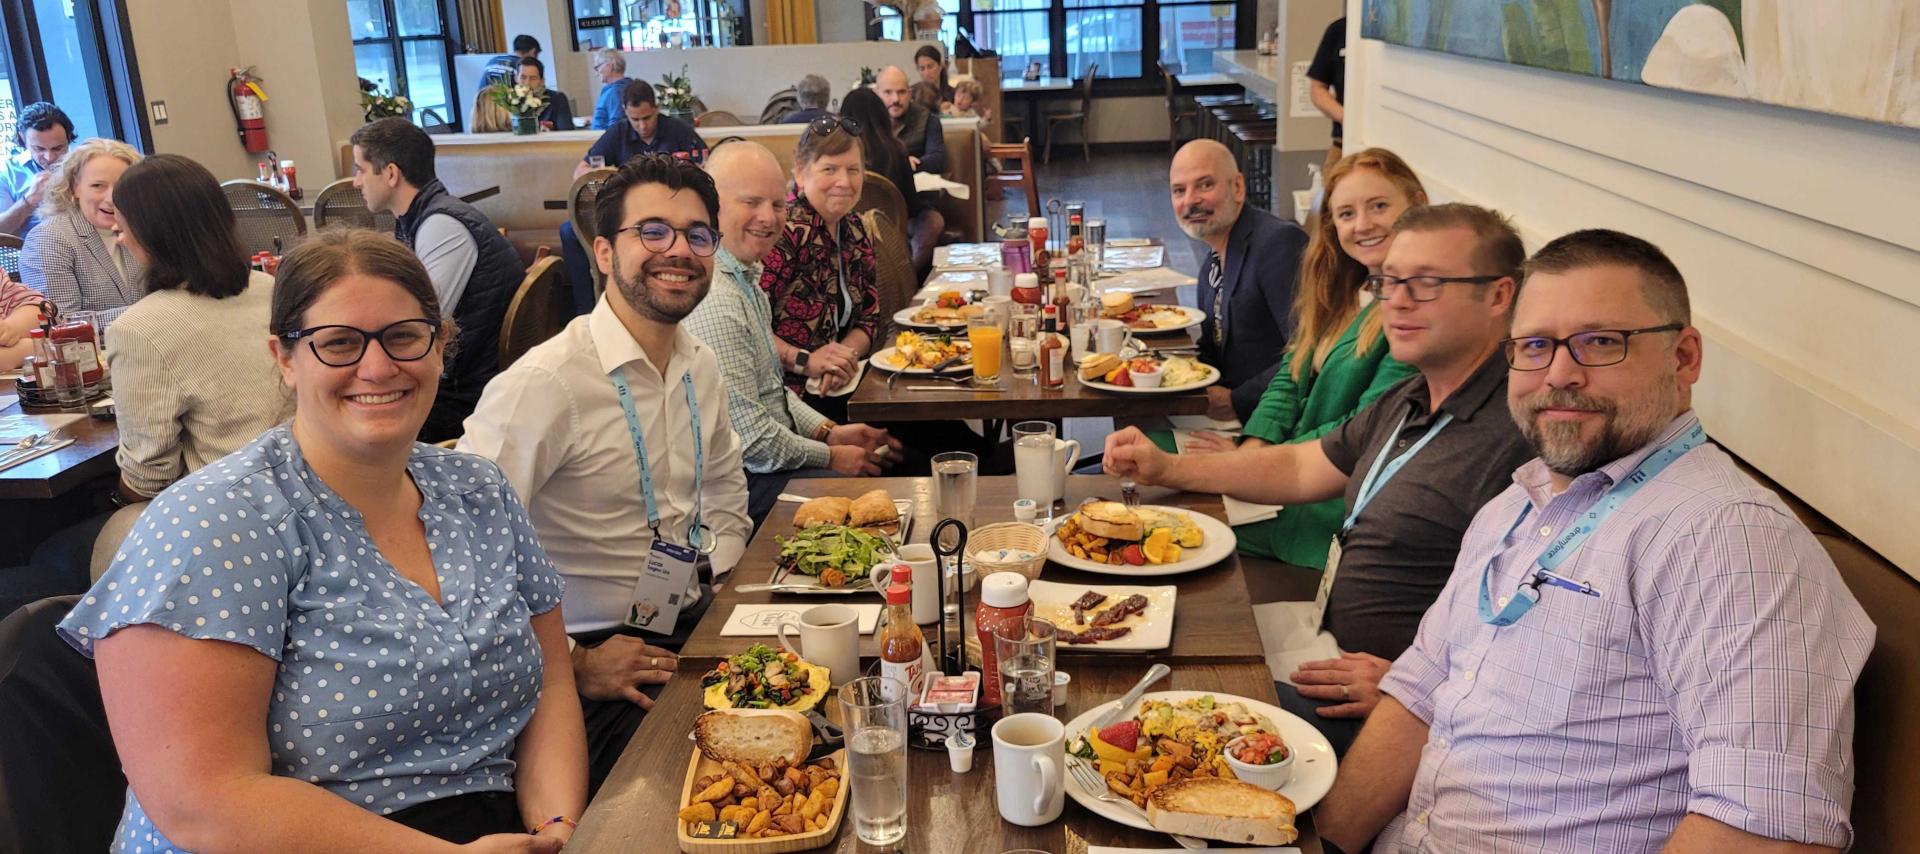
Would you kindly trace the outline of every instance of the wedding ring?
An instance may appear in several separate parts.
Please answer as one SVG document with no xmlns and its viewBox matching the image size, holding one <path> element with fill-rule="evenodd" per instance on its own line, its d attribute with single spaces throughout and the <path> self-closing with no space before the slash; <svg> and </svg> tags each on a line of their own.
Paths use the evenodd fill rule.
<svg viewBox="0 0 1920 854">
<path fill-rule="evenodd" d="M 1343 700 L 1351 700 L 1349 685 L 1345 684 L 1340 684 L 1340 688 Z"/>
<path fill-rule="evenodd" d="M 658 657 L 649 657 L 649 670 L 658 670 Z"/>
</svg>

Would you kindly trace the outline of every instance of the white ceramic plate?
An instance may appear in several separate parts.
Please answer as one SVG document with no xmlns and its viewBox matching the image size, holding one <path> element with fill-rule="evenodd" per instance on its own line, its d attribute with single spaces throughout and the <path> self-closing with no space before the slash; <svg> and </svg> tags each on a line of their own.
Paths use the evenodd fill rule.
<svg viewBox="0 0 1920 854">
<path fill-rule="evenodd" d="M 1238 542 L 1230 526 L 1208 515 L 1178 507 L 1141 505 L 1145 508 L 1187 515 L 1202 529 L 1203 543 L 1198 548 L 1184 549 L 1181 560 L 1167 564 L 1125 565 L 1110 565 L 1070 555 L 1057 537 L 1052 536 L 1053 530 L 1073 514 L 1064 516 L 1047 526 L 1049 545 L 1048 560 L 1063 566 L 1100 574 L 1137 577 L 1147 577 L 1173 575 L 1207 568 L 1231 556 Z"/>
<path fill-rule="evenodd" d="M 914 320 L 914 315 L 923 308 L 925 304 L 916 304 L 898 310 L 893 317 L 894 322 L 899 326 L 905 328 L 929 330 L 964 330 L 966 326 L 966 320 L 948 323 L 935 323 Z"/>
<path fill-rule="evenodd" d="M 1079 631 L 1087 627 L 1074 625 L 1071 604 L 1090 590 L 1108 595 L 1108 600 L 1086 614 L 1088 618 L 1134 594 L 1145 595 L 1150 603 L 1143 613 L 1131 616 L 1120 624 L 1133 629 L 1128 634 L 1115 640 L 1069 645 L 1062 639 L 1057 649 L 1132 651 L 1160 650 L 1170 647 L 1178 588 L 1171 586 L 1080 585 L 1033 580 L 1028 588 L 1034 616 L 1044 618 L 1067 631 Z"/>
<path fill-rule="evenodd" d="M 904 367 L 903 362 L 895 347 L 889 347 L 879 351 L 868 360 L 872 366 L 891 373 L 902 373 L 908 375 L 929 375 L 934 373 L 931 369 L 922 367 Z M 950 374 L 966 372 L 972 368 L 969 355 L 940 372 L 944 374 Z"/>
<path fill-rule="evenodd" d="M 1277 790 L 1295 803 L 1296 814 L 1304 814 L 1321 800 L 1330 789 L 1337 772 L 1337 761 L 1327 739 L 1308 721 L 1272 705 L 1220 692 L 1185 691 L 1164 691 L 1146 694 L 1143 699 L 1179 701 L 1212 694 L 1218 702 L 1239 702 L 1251 712 L 1272 721 L 1281 737 L 1296 755 L 1294 771 L 1291 782 Z M 1098 793 L 1086 791 L 1070 773 L 1065 781 L 1066 793 L 1089 811 L 1121 824 L 1150 831 L 1154 830 L 1143 815 L 1115 804 L 1099 801 Z M 1082 736 L 1096 718 L 1117 705 L 1117 699 L 1088 710 L 1066 724 L 1068 744 Z"/>
<path fill-rule="evenodd" d="M 1162 304 L 1155 304 L 1172 309 L 1177 309 L 1185 314 L 1185 320 L 1177 324 L 1144 328 L 1129 327 L 1135 335 L 1144 334 L 1149 335 L 1166 333 L 1183 330 L 1198 326 L 1204 321 L 1207 316 L 1206 312 L 1198 308 L 1186 306 Z"/>
<path fill-rule="evenodd" d="M 1096 380 L 1080 380 L 1084 386 L 1109 392 L 1146 395 L 1180 393 L 1212 385 L 1220 380 L 1221 372 L 1213 366 L 1201 364 L 1207 371 L 1206 376 L 1192 382 L 1178 385 L 1164 385 L 1156 387 L 1120 386 Z"/>
</svg>

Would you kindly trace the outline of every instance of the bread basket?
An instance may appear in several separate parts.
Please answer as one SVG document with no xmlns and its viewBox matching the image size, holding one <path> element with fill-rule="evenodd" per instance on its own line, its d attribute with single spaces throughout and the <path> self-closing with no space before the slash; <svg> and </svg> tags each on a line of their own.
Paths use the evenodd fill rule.
<svg viewBox="0 0 1920 854">
<path fill-rule="evenodd" d="M 968 534 L 969 559 L 980 579 L 993 572 L 1007 571 L 1019 573 L 1031 581 L 1039 576 L 1048 554 L 1048 536 L 1042 527 L 1024 522 L 1004 522 L 986 525 Z M 1022 552 L 1032 555 L 1030 559 L 1020 559 L 1011 555 Z"/>
</svg>

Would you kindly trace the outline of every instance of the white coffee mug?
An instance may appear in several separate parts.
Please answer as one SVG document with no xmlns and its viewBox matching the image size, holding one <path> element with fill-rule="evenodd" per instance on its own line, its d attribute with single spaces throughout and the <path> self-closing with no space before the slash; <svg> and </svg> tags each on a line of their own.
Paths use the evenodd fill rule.
<svg viewBox="0 0 1920 854">
<path fill-rule="evenodd" d="M 1120 354 L 1132 336 L 1132 332 L 1122 320 L 1105 318 L 1095 322 L 1093 332 L 1095 336 L 1094 351 L 1100 353 Z"/>
<path fill-rule="evenodd" d="M 783 620 L 776 630 L 781 647 L 809 662 L 827 668 L 832 685 L 838 685 L 860 676 L 859 661 L 859 613 L 851 607 L 835 604 L 813 606 L 802 612 L 800 621 Z M 796 649 L 788 639 L 789 628 L 798 630 L 802 648 Z"/>
<path fill-rule="evenodd" d="M 1076 440 L 1055 440 L 1053 475 L 1054 473 L 1053 497 L 1056 502 L 1065 498 L 1065 482 L 1080 454 L 1082 445 Z"/>
<path fill-rule="evenodd" d="M 1064 725 L 1055 718 L 1041 713 L 1020 713 L 1003 718 L 991 728 L 998 811 L 1004 820 L 1022 826 L 1043 825 L 1060 818 L 1064 806 Z"/>
<path fill-rule="evenodd" d="M 933 550 L 930 544 L 911 544 L 899 548 L 896 553 L 897 560 L 909 566 L 912 571 L 912 591 L 911 606 L 912 618 L 915 623 L 925 624 L 937 621 L 941 612 L 941 591 L 937 585 L 938 569 Z"/>
</svg>

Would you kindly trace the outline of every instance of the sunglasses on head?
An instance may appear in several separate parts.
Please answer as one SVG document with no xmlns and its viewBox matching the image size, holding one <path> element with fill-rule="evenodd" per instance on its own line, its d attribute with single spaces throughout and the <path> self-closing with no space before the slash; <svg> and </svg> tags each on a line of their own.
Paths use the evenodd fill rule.
<svg viewBox="0 0 1920 854">
<path fill-rule="evenodd" d="M 843 130 L 851 136 L 858 136 L 861 132 L 861 125 L 856 120 L 834 115 L 824 115 L 814 119 L 808 124 L 805 135 L 810 136 L 814 135 L 823 136 L 829 135 L 836 130 Z"/>
</svg>

